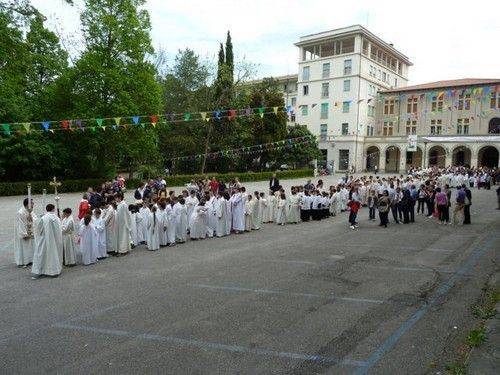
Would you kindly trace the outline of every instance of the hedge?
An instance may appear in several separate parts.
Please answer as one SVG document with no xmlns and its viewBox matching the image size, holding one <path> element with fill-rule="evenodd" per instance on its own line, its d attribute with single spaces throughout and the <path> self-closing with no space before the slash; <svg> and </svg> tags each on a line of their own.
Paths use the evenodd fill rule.
<svg viewBox="0 0 500 375">
<path fill-rule="evenodd" d="M 226 183 L 237 176 L 241 182 L 263 181 L 271 178 L 273 172 L 246 172 L 244 173 L 212 174 L 208 173 L 203 175 L 180 175 L 170 176 L 166 178 L 167 186 L 182 186 L 192 180 L 203 179 L 206 175 L 210 178 L 214 176 L 219 180 L 221 179 Z M 64 180 L 57 190 L 62 193 L 77 192 L 85 192 L 89 186 L 96 188 L 102 184 L 105 179 L 83 179 L 81 180 Z M 0 185 L 0 196 L 27 195 L 27 182 L 2 182 Z M 279 179 L 288 179 L 305 177 L 309 177 L 313 175 L 313 169 L 297 169 L 299 170 L 280 171 L 276 172 Z M 42 194 L 44 188 L 49 193 L 53 193 L 53 188 L 48 182 L 40 181 L 33 181 L 31 184 L 33 194 Z M 140 184 L 141 180 L 137 179 L 128 179 L 126 184 L 129 189 L 134 189 Z"/>
</svg>

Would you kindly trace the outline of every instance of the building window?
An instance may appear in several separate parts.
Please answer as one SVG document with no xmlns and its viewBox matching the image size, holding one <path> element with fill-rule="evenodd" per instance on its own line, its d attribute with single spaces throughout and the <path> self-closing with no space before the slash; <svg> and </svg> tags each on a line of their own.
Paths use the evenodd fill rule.
<svg viewBox="0 0 500 375">
<path fill-rule="evenodd" d="M 321 106 L 320 118 L 323 119 L 327 119 L 328 117 L 328 111 L 329 107 L 328 103 L 322 103 Z"/>
<path fill-rule="evenodd" d="M 406 135 L 416 135 L 417 133 L 417 121 L 415 120 L 407 120 L 406 125 Z"/>
<path fill-rule="evenodd" d="M 327 124 L 320 124 L 320 136 L 321 140 L 325 141 L 327 138 Z"/>
<path fill-rule="evenodd" d="M 369 105 L 368 106 L 368 116 L 370 117 L 374 117 L 375 115 L 375 106 Z"/>
<path fill-rule="evenodd" d="M 349 130 L 349 126 L 348 123 L 342 123 L 341 127 L 342 135 L 348 135 Z"/>
<path fill-rule="evenodd" d="M 437 111 L 442 111 L 443 109 L 443 95 L 439 96 L 433 96 L 432 99 L 431 106 L 431 110 L 432 112 Z"/>
<path fill-rule="evenodd" d="M 394 114 L 395 100 L 393 99 L 386 99 L 384 102 L 384 115 L 392 115 Z"/>
<path fill-rule="evenodd" d="M 430 131 L 431 135 L 437 135 L 442 134 L 442 120 L 440 119 L 436 120 L 431 120 L 431 124 Z"/>
<path fill-rule="evenodd" d="M 418 109 L 418 98 L 408 98 L 407 101 L 407 113 L 417 113 Z"/>
<path fill-rule="evenodd" d="M 386 136 L 392 136 L 393 134 L 393 122 L 391 121 L 387 121 L 383 123 L 383 135 Z"/>
<path fill-rule="evenodd" d="M 321 92 L 321 97 L 324 98 L 328 98 L 329 96 L 329 83 L 322 83 Z"/>
<path fill-rule="evenodd" d="M 303 85 L 303 95 L 306 96 L 309 94 L 309 89 L 308 85 Z"/>
<path fill-rule="evenodd" d="M 457 134 L 469 134 L 469 118 L 460 118 L 458 119 L 457 120 Z"/>
<path fill-rule="evenodd" d="M 376 76 L 377 72 L 376 67 L 375 67 L 371 65 L 370 64 L 370 69 L 369 74 L 370 76 L 376 78 Z"/>
<path fill-rule="evenodd" d="M 470 94 L 460 94 L 458 98 L 458 110 L 469 110 L 470 108 Z"/>
<path fill-rule="evenodd" d="M 494 92 L 492 92 L 490 98 L 490 108 L 493 109 L 500 108 L 500 93 Z"/>
<path fill-rule="evenodd" d="M 398 86 L 398 82 L 396 77 L 394 80 L 394 86 L 397 87 Z"/>
<path fill-rule="evenodd" d="M 365 39 L 363 39 L 362 48 L 362 52 L 364 55 L 368 55 L 368 48 L 369 42 Z"/>
<path fill-rule="evenodd" d="M 296 97 L 292 97 L 294 98 L 291 98 L 291 103 L 292 107 L 295 107 L 296 105 Z"/>
<path fill-rule="evenodd" d="M 324 63 L 322 67 L 322 78 L 329 78 L 330 76 L 330 63 Z"/>
<path fill-rule="evenodd" d="M 387 76 L 386 72 L 382 72 L 382 81 L 385 82 L 387 81 Z"/>
<path fill-rule="evenodd" d="M 301 108 L 301 112 L 302 116 L 307 116 L 308 114 L 308 106 L 306 105 L 302 105 Z"/>
<path fill-rule="evenodd" d="M 350 59 L 346 60 L 344 60 L 344 75 L 350 75 L 352 72 L 352 60 Z"/>
<path fill-rule="evenodd" d="M 310 68 L 309 66 L 305 66 L 304 68 L 303 66 L 302 76 L 302 80 L 304 81 L 308 81 L 310 78 Z"/>
<path fill-rule="evenodd" d="M 350 107 L 350 102 L 348 101 L 344 101 L 346 102 L 343 102 L 342 112 L 345 113 L 349 113 Z"/>
<path fill-rule="evenodd" d="M 367 128 L 367 136 L 373 136 L 374 131 L 374 127 L 370 125 L 368 125 Z"/>
<path fill-rule="evenodd" d="M 350 85 L 351 81 L 349 80 L 344 80 L 343 83 L 343 91 L 346 92 L 350 91 Z"/>
</svg>

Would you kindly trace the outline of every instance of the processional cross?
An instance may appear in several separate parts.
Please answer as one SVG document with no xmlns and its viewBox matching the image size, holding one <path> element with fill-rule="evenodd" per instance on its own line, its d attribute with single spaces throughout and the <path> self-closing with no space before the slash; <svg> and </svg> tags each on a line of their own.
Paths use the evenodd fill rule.
<svg viewBox="0 0 500 375">
<path fill-rule="evenodd" d="M 53 177 L 53 179 L 49 184 L 54 187 L 54 192 L 55 196 L 56 206 L 58 217 L 59 215 L 59 203 L 60 197 L 58 196 L 58 192 L 57 190 L 58 186 L 61 186 L 61 182 L 57 181 L 56 177 Z"/>
</svg>

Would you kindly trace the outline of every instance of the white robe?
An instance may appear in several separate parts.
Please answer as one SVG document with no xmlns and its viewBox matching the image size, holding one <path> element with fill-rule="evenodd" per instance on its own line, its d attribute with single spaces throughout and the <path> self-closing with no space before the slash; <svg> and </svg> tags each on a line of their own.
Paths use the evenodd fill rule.
<svg viewBox="0 0 500 375">
<path fill-rule="evenodd" d="M 237 231 L 245 231 L 245 201 L 243 201 L 242 193 L 237 193 L 232 196 L 232 228 Z"/>
<path fill-rule="evenodd" d="M 173 209 L 173 207 L 169 204 L 168 204 L 165 211 L 166 215 L 167 223 L 167 239 L 169 244 L 172 245 L 176 243 L 176 214 Z"/>
<path fill-rule="evenodd" d="M 31 216 L 31 234 L 28 238 L 28 221 L 29 215 L 28 211 L 24 206 L 17 212 L 16 217 L 14 241 L 14 249 L 15 261 L 18 266 L 24 266 L 32 263 L 35 246 L 35 241 L 33 237 L 35 225 L 36 225 L 36 216 L 32 211 Z"/>
<path fill-rule="evenodd" d="M 279 198 L 276 210 L 276 223 L 279 224 L 284 224 L 286 221 L 286 201 L 287 200 Z"/>
<path fill-rule="evenodd" d="M 338 200 L 339 193 L 335 192 L 334 192 L 330 198 L 330 210 L 329 208 L 330 213 L 334 216 L 336 216 L 337 212 L 339 212 L 339 198 Z"/>
<path fill-rule="evenodd" d="M 129 211 L 126 203 L 123 201 L 118 203 L 116 215 L 116 227 L 117 249 L 118 253 L 127 253 L 130 251 L 131 247 L 130 239 L 131 223 L 130 211 Z"/>
<path fill-rule="evenodd" d="M 211 237 L 216 234 L 217 224 L 217 217 L 215 203 L 216 205 L 216 197 L 211 197 L 209 201 L 206 203 L 208 217 L 209 237 Z"/>
<path fill-rule="evenodd" d="M 113 253 L 117 251 L 116 222 L 116 212 L 112 206 L 105 209 L 102 216 L 105 224 L 106 245 L 106 249 L 108 253 Z"/>
<path fill-rule="evenodd" d="M 148 229 L 147 227 L 150 213 L 151 213 L 150 209 L 147 207 L 141 207 L 139 211 L 139 215 L 140 215 L 142 220 L 141 221 L 140 229 L 142 230 L 142 235 L 138 238 L 143 240 L 141 241 L 143 242 L 147 242 L 148 233 Z"/>
<path fill-rule="evenodd" d="M 80 223 L 79 235 L 80 237 L 80 251 L 82 255 L 82 261 L 84 265 L 88 265 L 96 263 L 99 255 L 98 248 L 97 238 L 96 234 L 96 230 L 93 223 L 91 221 L 87 226 L 83 224 L 85 223 L 83 218 Z"/>
<path fill-rule="evenodd" d="M 136 241 L 135 246 L 145 241 L 144 231 L 144 227 L 145 223 L 143 221 L 143 217 L 140 212 L 135 213 L 136 229 Z"/>
<path fill-rule="evenodd" d="M 156 213 L 156 216 L 162 225 L 162 229 L 159 233 L 159 240 L 160 246 L 167 246 L 168 244 L 168 232 L 167 234 L 168 226 L 168 219 L 167 215 L 166 210 L 158 209 Z"/>
<path fill-rule="evenodd" d="M 187 237 L 187 229 L 188 225 L 187 216 L 187 209 L 185 203 L 184 205 L 178 202 L 173 207 L 176 218 L 176 241 L 182 243 L 186 241 Z"/>
<path fill-rule="evenodd" d="M 219 237 L 225 236 L 227 231 L 226 230 L 226 202 L 224 198 L 220 197 L 216 199 L 215 203 L 216 225 L 216 236 Z"/>
<path fill-rule="evenodd" d="M 195 207 L 198 206 L 199 202 L 198 198 L 196 196 L 192 197 L 193 196 L 187 196 L 185 200 L 186 210 L 187 208 L 187 213 L 188 227 L 190 219 Z"/>
<path fill-rule="evenodd" d="M 34 229 L 36 247 L 33 258 L 32 273 L 36 275 L 44 275 L 55 276 L 60 274 L 62 270 L 63 256 L 63 247 L 61 221 L 60 220 L 55 213 L 47 212 L 36 222 L 35 231 Z"/>
<path fill-rule="evenodd" d="M 94 216 L 92 218 L 92 222 L 94 226 L 95 230 L 95 238 L 97 250 L 97 258 L 107 258 L 106 240 L 106 236 L 105 225 L 104 220 L 100 217 L 98 218 Z"/>
<path fill-rule="evenodd" d="M 267 211 L 266 216 L 268 220 L 267 221 L 268 223 L 273 222 L 274 222 L 275 218 L 275 204 L 276 198 L 274 195 L 270 195 L 268 199 L 267 206 Z"/>
<path fill-rule="evenodd" d="M 75 265 L 77 262 L 77 248 L 74 240 L 75 232 L 75 225 L 73 217 L 71 215 L 68 217 L 63 219 L 62 222 L 63 251 L 64 253 L 64 265 Z"/>
<path fill-rule="evenodd" d="M 245 231 L 251 231 L 253 226 L 253 213 L 255 201 L 253 199 L 251 200 L 246 202 L 245 205 Z"/>
<path fill-rule="evenodd" d="M 261 222 L 264 223 L 268 223 L 270 220 L 269 212 L 268 207 L 268 200 L 265 198 L 260 198 L 259 202 L 260 204 Z"/>
<path fill-rule="evenodd" d="M 259 230 L 261 225 L 261 216 L 260 203 L 260 199 L 253 198 L 252 201 L 254 202 L 253 206 L 252 217 L 252 230 Z"/>
<path fill-rule="evenodd" d="M 225 200 L 225 221 L 226 219 L 225 228 L 225 233 L 226 235 L 230 235 L 231 234 L 232 226 L 232 212 L 231 201 L 229 201 Z"/>
<path fill-rule="evenodd" d="M 156 213 L 150 212 L 148 216 L 146 224 L 147 232 L 147 246 L 148 250 L 158 250 L 160 247 L 160 236 L 164 231 L 164 225 L 162 221 L 159 217 L 157 211 Z"/>
<path fill-rule="evenodd" d="M 292 223 L 296 223 L 300 222 L 300 210 L 299 201 L 300 197 L 296 194 L 293 194 L 289 196 L 288 206 L 287 221 L 287 222 Z"/>
<path fill-rule="evenodd" d="M 207 233 L 206 218 L 207 212 L 207 208 L 204 206 L 196 206 L 193 211 L 189 222 L 190 226 L 190 238 L 195 239 L 202 239 L 206 237 Z"/>
</svg>

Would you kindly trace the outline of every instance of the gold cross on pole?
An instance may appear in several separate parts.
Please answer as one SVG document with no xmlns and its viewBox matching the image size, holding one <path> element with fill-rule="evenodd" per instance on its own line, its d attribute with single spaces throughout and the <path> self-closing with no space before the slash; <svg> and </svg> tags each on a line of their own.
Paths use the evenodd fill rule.
<svg viewBox="0 0 500 375">
<path fill-rule="evenodd" d="M 49 184 L 54 187 L 55 195 L 56 196 L 58 195 L 58 191 L 57 190 L 58 186 L 61 186 L 61 182 L 57 181 L 56 177 L 53 177 L 53 179 Z"/>
</svg>

